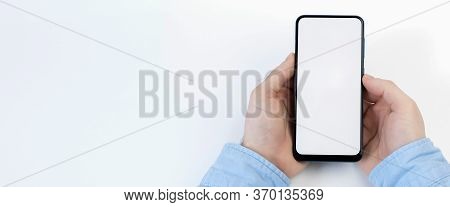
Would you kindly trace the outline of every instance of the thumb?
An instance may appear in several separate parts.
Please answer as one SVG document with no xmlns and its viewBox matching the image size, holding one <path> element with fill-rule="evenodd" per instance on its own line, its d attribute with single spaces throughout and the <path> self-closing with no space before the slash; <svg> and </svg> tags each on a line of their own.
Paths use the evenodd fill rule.
<svg viewBox="0 0 450 207">
<path fill-rule="evenodd" d="M 372 102 L 377 102 L 383 100 L 390 105 L 392 110 L 400 110 L 404 104 L 412 100 L 399 88 L 391 81 L 372 77 L 372 76 L 365 74 L 362 79 L 363 84 L 367 91 L 366 97 L 365 98 Z"/>
<path fill-rule="evenodd" d="M 273 70 L 264 82 L 264 83 L 269 89 L 274 91 L 277 92 L 281 90 L 285 85 L 285 83 L 291 79 L 294 73 L 294 66 L 295 58 L 293 53 L 290 53 L 287 57 L 277 68 Z"/>
</svg>

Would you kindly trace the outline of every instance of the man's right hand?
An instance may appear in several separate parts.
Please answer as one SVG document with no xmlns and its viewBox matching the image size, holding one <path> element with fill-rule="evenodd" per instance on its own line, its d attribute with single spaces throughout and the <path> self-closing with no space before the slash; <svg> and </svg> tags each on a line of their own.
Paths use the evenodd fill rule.
<svg viewBox="0 0 450 207">
<path fill-rule="evenodd" d="M 402 91 L 391 81 L 375 78 L 369 75 L 364 75 L 362 80 L 366 91 L 364 98 L 367 101 L 372 103 L 370 104 L 365 103 L 364 121 L 363 119 L 364 130 L 363 135 L 364 155 L 361 161 L 359 162 L 362 169 L 368 175 L 373 168 L 385 158 L 393 152 L 403 146 L 414 141 L 425 137 L 425 130 L 423 120 L 420 112 L 415 102 Z"/>
</svg>

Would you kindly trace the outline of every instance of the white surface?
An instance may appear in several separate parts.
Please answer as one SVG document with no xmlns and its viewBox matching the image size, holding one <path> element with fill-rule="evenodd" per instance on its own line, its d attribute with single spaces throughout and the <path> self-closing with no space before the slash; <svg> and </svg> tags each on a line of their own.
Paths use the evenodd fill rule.
<svg viewBox="0 0 450 207">
<path fill-rule="evenodd" d="M 5 184 L 57 163 L 79 153 L 162 119 L 162 115 L 151 119 L 138 117 L 138 70 L 147 69 L 163 72 L 153 66 L 89 40 L 5 5 L 0 2 L 0 97 L 0 184 Z M 296 17 L 302 14 L 356 14 L 365 18 L 367 34 L 422 11 L 444 1 L 297 1 L 279 1 L 272 3 L 257 1 L 142 1 L 104 1 L 97 0 L 59 1 L 54 0 L 28 1 L 6 0 L 11 3 L 65 26 L 128 52 L 175 71 L 185 69 L 197 72 L 207 69 L 237 69 L 241 71 L 258 68 L 263 74 L 275 67 L 294 47 L 294 29 Z M 196 110 L 192 119 L 175 118 L 16 183 L 12 186 L 195 186 L 219 153 L 224 143 L 240 141 L 243 128 L 243 117 L 240 107 L 241 95 L 233 96 L 233 118 L 226 118 L 225 79 L 221 78 L 215 92 L 219 97 L 219 115 L 215 118 L 200 118 Z M 449 158 L 450 146 L 448 128 L 450 121 L 450 63 L 448 58 L 450 42 L 449 16 L 450 4 L 379 32 L 366 39 L 366 72 L 393 80 L 417 101 L 425 118 L 427 133 Z M 366 177 L 352 164 L 312 164 L 293 181 L 293 185 L 314 186 L 356 186 L 367 185 Z M 233 88 L 236 92 L 242 85 L 235 76 Z M 198 93 L 198 87 L 186 86 L 185 90 Z"/>
<path fill-rule="evenodd" d="M 302 102 L 297 101 L 296 149 L 299 154 L 306 155 L 356 155 L 360 152 L 361 138 L 361 77 L 362 47 L 361 43 L 362 31 L 362 22 L 356 18 L 310 18 L 306 17 L 299 20 L 298 25 L 298 57 L 297 61 L 298 71 L 297 86 L 302 86 L 301 82 L 306 70 L 309 75 L 305 80 L 303 88 L 297 90 L 297 98 L 303 100 L 305 109 L 308 113 L 308 118 L 302 113 L 300 103 Z M 317 56 L 338 47 L 342 47 L 321 56 Z"/>
</svg>

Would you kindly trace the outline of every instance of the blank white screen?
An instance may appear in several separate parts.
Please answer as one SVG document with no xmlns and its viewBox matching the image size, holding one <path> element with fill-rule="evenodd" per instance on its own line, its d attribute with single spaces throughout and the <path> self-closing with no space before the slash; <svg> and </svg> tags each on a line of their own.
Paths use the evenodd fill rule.
<svg viewBox="0 0 450 207">
<path fill-rule="evenodd" d="M 361 46 L 362 22 L 356 18 L 301 18 L 298 23 L 297 77 L 297 97 L 302 99 L 309 117 L 306 117 L 300 106 L 301 101 L 297 101 L 296 150 L 299 154 L 308 155 L 356 155 L 360 150 L 360 132 L 361 94 Z M 310 71 L 301 90 L 299 86 L 305 71 Z"/>
</svg>

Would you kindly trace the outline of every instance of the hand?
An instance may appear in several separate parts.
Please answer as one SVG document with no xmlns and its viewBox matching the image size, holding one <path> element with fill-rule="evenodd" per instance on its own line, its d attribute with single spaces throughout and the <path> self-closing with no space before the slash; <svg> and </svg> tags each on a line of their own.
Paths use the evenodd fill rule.
<svg viewBox="0 0 450 207">
<path fill-rule="evenodd" d="M 423 120 L 420 112 L 415 102 L 402 91 L 391 81 L 375 78 L 365 74 L 362 80 L 367 93 L 365 95 L 364 99 L 375 104 L 370 105 L 365 103 L 363 140 L 364 150 L 364 155 L 360 163 L 361 168 L 365 173 L 369 174 L 373 168 L 385 158 L 399 148 L 418 139 L 425 137 L 425 132 Z"/>
<path fill-rule="evenodd" d="M 289 177 L 293 177 L 305 168 L 305 164 L 301 164 L 294 159 L 292 152 L 292 141 L 289 126 L 289 111 L 290 99 L 292 95 L 292 91 L 289 87 L 289 83 L 294 73 L 294 54 L 291 53 L 281 65 L 280 65 L 259 85 L 252 91 L 246 116 L 244 137 L 242 145 L 258 153 L 275 165 Z"/>
</svg>

